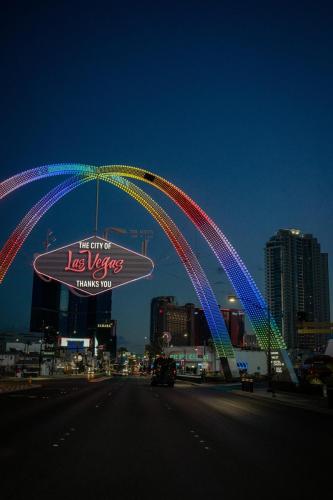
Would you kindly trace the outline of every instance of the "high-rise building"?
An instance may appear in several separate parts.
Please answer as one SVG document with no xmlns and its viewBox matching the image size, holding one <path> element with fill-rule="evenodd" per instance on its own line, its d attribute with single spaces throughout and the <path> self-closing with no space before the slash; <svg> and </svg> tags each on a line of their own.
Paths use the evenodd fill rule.
<svg viewBox="0 0 333 500">
<path fill-rule="evenodd" d="M 78 295 L 67 287 L 54 280 L 46 280 L 34 271 L 30 327 L 30 332 L 42 332 L 46 341 L 52 343 L 56 342 L 57 336 L 76 338 L 91 338 L 93 346 L 96 339 L 99 346 L 103 346 L 104 350 L 110 352 L 112 357 L 116 357 L 116 321 L 112 319 L 112 290 L 93 296 L 84 296 Z"/>
<path fill-rule="evenodd" d="M 244 311 L 239 309 L 229 308 L 222 308 L 221 310 L 230 338 L 231 342 L 234 347 L 243 347 L 243 339 L 245 330 L 244 315 Z M 196 308 L 194 312 L 195 345 L 208 345 L 209 340 L 211 339 L 211 335 L 207 321 L 202 308 Z"/>
<path fill-rule="evenodd" d="M 183 346 L 186 345 L 193 345 L 194 339 L 194 304 L 189 303 L 182 306 L 177 305 L 175 297 L 171 296 L 164 296 L 152 298 L 151 305 L 150 339 L 151 344 L 157 347 L 162 347 L 162 337 L 167 331 L 171 336 L 170 344 Z"/>
<path fill-rule="evenodd" d="M 41 277 L 34 271 L 33 278 L 33 283 L 31 309 L 30 324 L 30 332 L 38 332 L 43 333 L 45 340 L 50 343 L 55 342 L 56 337 L 59 332 L 59 307 L 61 291 L 61 283 L 55 281 L 45 277 Z"/>
<path fill-rule="evenodd" d="M 266 294 L 269 308 L 282 333 L 288 348 L 295 349 L 299 348 L 304 349 L 319 350 L 327 344 L 327 335 L 298 335 L 298 321 L 319 322 L 330 322 L 328 266 L 328 257 L 326 253 L 321 253 L 320 244 L 311 234 L 304 234 L 298 229 L 280 229 L 266 244 L 265 254 Z"/>
<path fill-rule="evenodd" d="M 163 346 L 162 339 L 163 334 L 168 333 L 172 336 L 169 345 L 178 346 L 208 345 L 211 335 L 203 309 L 197 308 L 191 303 L 179 306 L 176 302 L 175 297 L 170 296 L 152 298 L 151 307 L 150 340 L 152 344 L 159 348 Z M 223 316 L 233 345 L 239 347 L 243 345 L 244 327 L 244 312 L 238 309 L 220 309 Z"/>
</svg>

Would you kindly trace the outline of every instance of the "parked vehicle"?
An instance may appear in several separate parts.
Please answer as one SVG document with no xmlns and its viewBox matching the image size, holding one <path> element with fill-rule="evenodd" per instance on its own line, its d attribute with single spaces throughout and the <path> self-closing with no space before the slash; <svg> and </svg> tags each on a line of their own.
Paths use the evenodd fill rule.
<svg viewBox="0 0 333 500">
<path fill-rule="evenodd" d="M 331 379 L 333 375 L 333 357 L 328 355 L 321 354 L 317 354 L 313 356 L 306 359 L 303 363 L 299 369 L 299 376 L 300 380 L 310 384 L 326 384 L 328 379 Z"/>
<path fill-rule="evenodd" d="M 175 382 L 176 376 L 176 364 L 174 359 L 161 356 L 156 358 L 153 366 L 153 370 L 151 382 L 152 386 L 162 385 L 166 385 L 173 388 Z"/>
</svg>

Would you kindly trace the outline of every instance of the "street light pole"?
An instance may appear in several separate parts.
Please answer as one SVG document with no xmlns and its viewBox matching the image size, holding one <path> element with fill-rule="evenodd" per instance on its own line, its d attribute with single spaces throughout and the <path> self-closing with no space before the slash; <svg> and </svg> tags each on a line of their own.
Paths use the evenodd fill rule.
<svg viewBox="0 0 333 500">
<path fill-rule="evenodd" d="M 184 356 L 183 367 L 183 371 L 184 375 L 186 372 L 186 368 L 185 370 L 186 364 L 186 345 L 188 344 L 185 344 L 184 347 Z M 184 337 L 185 341 L 187 341 L 188 333 L 184 333 Z"/>
<path fill-rule="evenodd" d="M 268 339 L 267 360 L 267 366 L 268 382 L 268 386 L 267 390 L 268 392 L 272 392 L 274 396 L 274 392 L 272 388 L 272 373 L 271 344 L 271 324 L 270 309 L 268 305 L 267 307 L 268 328 Z"/>
<path fill-rule="evenodd" d="M 272 385 L 272 369 L 271 346 L 271 314 L 269 306 L 267 306 L 263 309 L 265 309 L 267 313 L 268 328 L 268 332 L 267 339 L 268 337 L 267 354 L 267 374 L 268 384 L 267 391 L 272 393 L 273 398 L 275 395 Z M 240 300 L 241 298 L 233 295 L 229 295 L 227 299 L 231 302 L 235 302 L 236 299 Z M 249 303 L 255 307 L 259 307 L 255 303 L 247 301 Z M 244 297 L 242 300 L 244 301 Z"/>
<path fill-rule="evenodd" d="M 43 340 L 41 339 L 38 341 L 40 342 L 39 359 L 39 376 L 41 376 L 42 360 L 42 352 Z"/>
</svg>

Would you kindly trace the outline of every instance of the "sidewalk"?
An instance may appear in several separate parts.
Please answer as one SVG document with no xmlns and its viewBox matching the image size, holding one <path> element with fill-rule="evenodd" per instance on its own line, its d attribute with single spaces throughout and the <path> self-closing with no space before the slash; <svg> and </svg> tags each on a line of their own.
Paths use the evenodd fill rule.
<svg viewBox="0 0 333 500">
<path fill-rule="evenodd" d="M 328 408 L 327 398 L 309 396 L 305 394 L 281 392 L 277 391 L 276 393 L 268 392 L 266 388 L 254 388 L 254 392 L 252 393 L 239 390 L 233 390 L 232 393 L 243 397 L 262 400 L 268 400 L 274 404 L 300 408 L 315 412 L 333 416 L 333 409 Z"/>
<path fill-rule="evenodd" d="M 288 406 L 299 408 L 314 412 L 333 416 L 333 409 L 328 408 L 327 398 L 297 393 L 289 393 L 281 391 L 275 392 L 275 396 L 273 396 L 272 392 L 268 392 L 266 387 L 254 387 L 254 393 L 241 391 L 241 383 L 237 382 L 228 384 L 219 384 L 205 383 L 199 384 L 192 382 L 186 381 L 186 383 L 199 389 L 206 389 L 222 393 L 234 394 L 241 397 L 250 398 L 260 400 L 265 400 L 271 402 L 272 404 Z"/>
<path fill-rule="evenodd" d="M 100 374 L 96 374 L 93 376 L 89 376 L 85 373 L 83 374 L 73 374 L 69 375 L 57 374 L 50 376 L 43 376 L 33 377 L 32 379 L 26 378 L 8 377 L 0 380 L 0 394 L 32 389 L 42 387 L 42 383 L 45 382 L 58 380 L 79 379 L 84 379 L 89 382 L 93 382 L 98 383 L 113 377 L 109 375 Z"/>
</svg>

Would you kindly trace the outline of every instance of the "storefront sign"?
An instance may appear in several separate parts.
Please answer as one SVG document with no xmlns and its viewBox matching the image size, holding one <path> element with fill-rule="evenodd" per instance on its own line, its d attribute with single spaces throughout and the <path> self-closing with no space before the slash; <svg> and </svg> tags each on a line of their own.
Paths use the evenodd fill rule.
<svg viewBox="0 0 333 500">
<path fill-rule="evenodd" d="M 117 287 L 148 276 L 152 273 L 154 266 L 152 260 L 145 256 L 97 236 L 94 236 L 37 256 L 34 262 L 35 272 L 91 295 L 96 295 Z"/>
<path fill-rule="evenodd" d="M 89 348 L 91 345 L 91 338 L 89 337 L 85 338 L 65 337 L 58 337 L 58 344 L 62 347 L 69 347 L 67 348 L 73 347 L 73 343 L 80 347 Z"/>
</svg>

